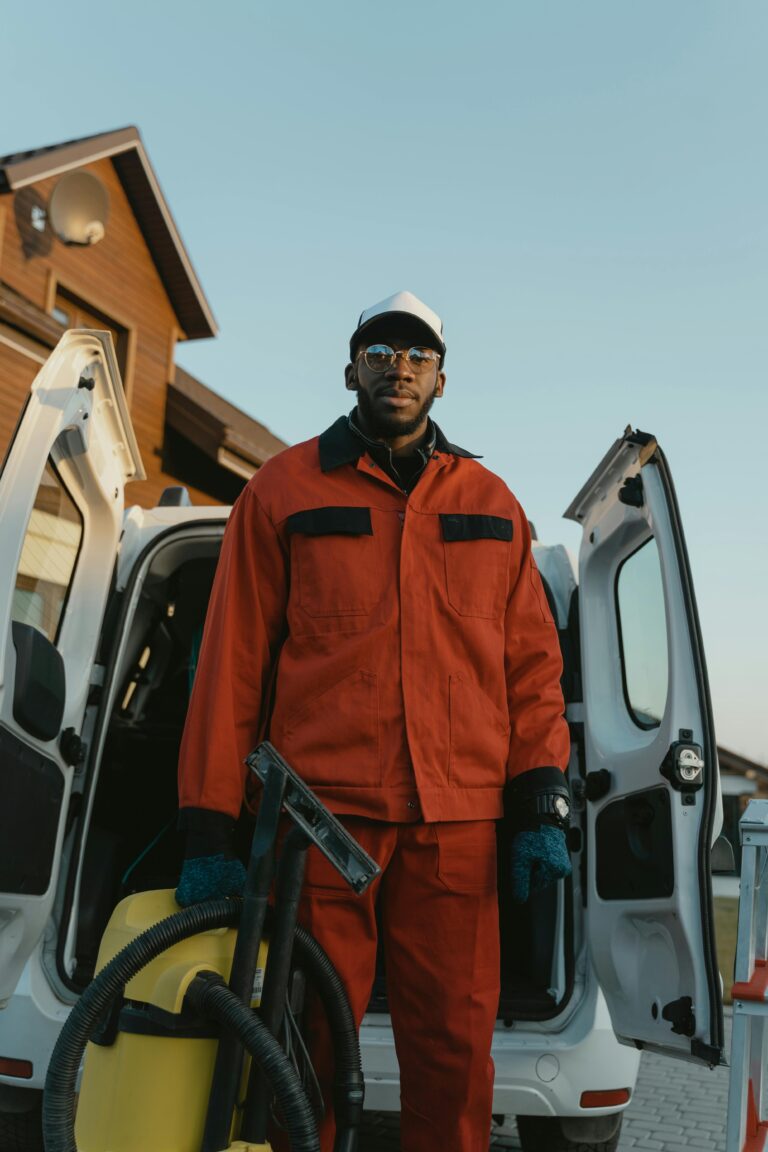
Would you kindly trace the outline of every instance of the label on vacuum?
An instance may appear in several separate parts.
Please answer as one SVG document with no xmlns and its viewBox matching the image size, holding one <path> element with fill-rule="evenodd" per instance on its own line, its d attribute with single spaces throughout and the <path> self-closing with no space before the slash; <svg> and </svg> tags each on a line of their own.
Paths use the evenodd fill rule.
<svg viewBox="0 0 768 1152">
<path fill-rule="evenodd" d="M 254 980 L 252 993 L 251 1006 L 256 1007 L 260 1006 L 263 988 L 265 971 L 264 967 L 257 967 L 254 974 Z"/>
</svg>

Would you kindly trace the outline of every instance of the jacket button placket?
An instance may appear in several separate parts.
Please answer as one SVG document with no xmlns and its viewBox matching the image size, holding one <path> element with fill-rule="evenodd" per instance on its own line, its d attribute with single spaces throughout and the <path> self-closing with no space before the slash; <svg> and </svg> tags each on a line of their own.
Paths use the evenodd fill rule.
<svg viewBox="0 0 768 1152">
<path fill-rule="evenodd" d="M 409 575 L 408 564 L 410 537 L 409 528 L 410 520 L 408 516 L 409 496 L 404 496 L 403 508 L 398 513 L 401 529 L 399 569 L 400 635 L 401 682 L 405 732 L 409 748 L 414 748 L 409 733 L 409 695 L 410 671 L 407 641 L 412 627 L 409 612 Z M 418 792 L 418 780 L 416 763 L 411 750 L 411 763 L 416 787 Z"/>
</svg>

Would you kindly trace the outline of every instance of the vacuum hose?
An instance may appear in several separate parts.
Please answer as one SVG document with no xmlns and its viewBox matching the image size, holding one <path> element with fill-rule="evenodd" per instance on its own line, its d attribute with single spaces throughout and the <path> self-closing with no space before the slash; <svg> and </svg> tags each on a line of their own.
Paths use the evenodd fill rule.
<svg viewBox="0 0 768 1152">
<path fill-rule="evenodd" d="M 362 1121 L 364 1102 L 364 1082 L 357 1029 L 344 985 L 326 953 L 306 929 L 297 924 L 294 941 L 294 956 L 310 978 L 322 1004 L 332 1036 L 335 1068 L 334 1105 L 337 1133 L 333 1152 L 353 1152 L 357 1145 L 358 1129 Z"/>
<path fill-rule="evenodd" d="M 115 998 L 122 995 L 126 983 L 156 957 L 180 941 L 208 930 L 237 925 L 242 907 L 240 900 L 224 899 L 191 906 L 147 929 L 122 949 L 92 981 L 65 1022 L 53 1052 L 46 1079 L 43 1101 L 43 1133 L 46 1152 L 77 1152 L 74 1133 L 76 1081 L 85 1047 Z M 353 1152 L 363 1108 L 363 1081 L 357 1032 L 345 990 L 327 955 L 308 932 L 297 926 L 295 940 L 296 954 L 313 980 L 327 1016 L 332 1035 L 336 1068 L 334 1099 L 337 1116 L 336 1152 Z M 304 1095 L 295 1072 L 276 1041 L 261 1023 L 227 988 L 209 979 L 201 980 L 209 990 L 193 992 L 207 997 L 207 1008 L 215 1004 L 216 1016 L 234 1027 L 248 1052 L 264 1065 L 265 1075 L 282 1106 L 292 1152 L 315 1152 L 319 1147 L 310 1108 L 304 1096 L 301 1109 L 295 1108 L 295 1090 Z M 304 1108 L 309 1109 L 312 1132 L 308 1135 Z"/>
<path fill-rule="evenodd" d="M 244 1047 L 260 1065 L 279 1102 L 291 1149 L 303 1152 L 320 1152 L 319 1138 L 312 1109 L 295 1070 L 280 1046 L 261 1020 L 234 995 L 218 974 L 201 973 L 191 984 L 188 991 L 190 1001 L 203 1016 L 217 1020 L 236 1033 Z"/>
</svg>

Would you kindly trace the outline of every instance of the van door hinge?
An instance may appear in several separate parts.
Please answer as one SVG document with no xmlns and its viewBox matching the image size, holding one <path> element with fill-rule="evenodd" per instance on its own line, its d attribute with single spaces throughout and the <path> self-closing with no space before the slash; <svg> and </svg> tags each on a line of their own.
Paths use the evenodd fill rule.
<svg viewBox="0 0 768 1152">
<path fill-rule="evenodd" d="M 610 790 L 612 782 L 612 774 L 606 769 L 601 769 L 587 773 L 585 780 L 585 795 L 588 800 L 593 801 L 600 799 L 607 794 Z"/>
<path fill-rule="evenodd" d="M 684 996 L 677 1000 L 669 1003 L 662 1010 L 662 1018 L 672 1024 L 672 1032 L 679 1035 L 691 1036 L 695 1035 L 695 1016 L 692 1009 L 692 997 Z"/>
<path fill-rule="evenodd" d="M 726 1067 L 727 1065 L 721 1048 L 706 1043 L 698 1038 L 694 1038 L 691 1042 L 691 1054 L 697 1058 L 707 1062 L 711 1068 L 721 1065 Z"/>
<path fill-rule="evenodd" d="M 572 780 L 570 784 L 572 794 L 576 802 L 582 804 L 586 800 L 594 801 L 600 799 L 610 791 L 612 780 L 611 773 L 606 769 L 601 769 L 587 774 L 585 778 L 578 777 Z"/>
<path fill-rule="evenodd" d="M 681 728 L 679 740 L 672 744 L 660 768 L 661 774 L 667 778 L 675 789 L 683 793 L 690 794 L 700 789 L 704 782 L 704 767 L 703 750 L 700 745 L 693 743 L 691 730 Z"/>
<path fill-rule="evenodd" d="M 67 765 L 79 768 L 85 761 L 86 745 L 72 727 L 66 729 L 61 733 L 59 745 L 62 756 Z"/>
<path fill-rule="evenodd" d="M 640 450 L 638 456 L 641 467 L 645 466 L 649 461 L 653 459 L 657 450 L 657 441 L 653 435 L 639 430 L 632 430 L 631 425 L 626 428 L 624 439 L 626 443 L 639 446 Z"/>
</svg>

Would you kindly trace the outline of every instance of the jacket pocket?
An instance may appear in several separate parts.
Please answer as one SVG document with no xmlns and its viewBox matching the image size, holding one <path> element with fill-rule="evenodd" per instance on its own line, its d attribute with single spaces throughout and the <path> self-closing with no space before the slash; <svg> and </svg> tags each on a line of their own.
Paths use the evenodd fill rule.
<svg viewBox="0 0 768 1152">
<path fill-rule="evenodd" d="M 438 878 L 443 886 L 450 891 L 463 894 L 494 893 L 497 885 L 497 845 L 495 820 L 438 823 L 429 826 L 434 830 L 438 851 Z"/>
<path fill-rule="evenodd" d="M 450 741 L 448 775 L 449 784 L 466 788 L 481 787 L 503 787 L 505 781 L 511 731 L 508 719 L 473 681 L 463 675 L 450 675 L 449 694 L 449 719 Z"/>
<path fill-rule="evenodd" d="M 282 722 L 277 709 L 273 719 L 272 738 L 280 751 L 310 786 L 345 787 L 378 787 L 382 781 L 379 745 L 379 707 L 377 677 L 372 671 L 358 670 L 306 700 Z"/>
<path fill-rule="evenodd" d="M 444 543 L 447 597 L 454 610 L 460 615 L 496 619 L 504 614 L 507 596 L 510 543 L 513 537 L 513 523 L 511 519 L 483 514 L 440 514 L 441 529 Z"/>
<path fill-rule="evenodd" d="M 296 512 L 286 519 L 286 531 L 292 538 L 292 564 L 298 590 L 298 603 L 305 612 L 314 617 L 341 617 L 367 615 L 379 600 L 376 556 L 377 550 L 369 508 L 353 506 L 328 506 Z"/>
</svg>

